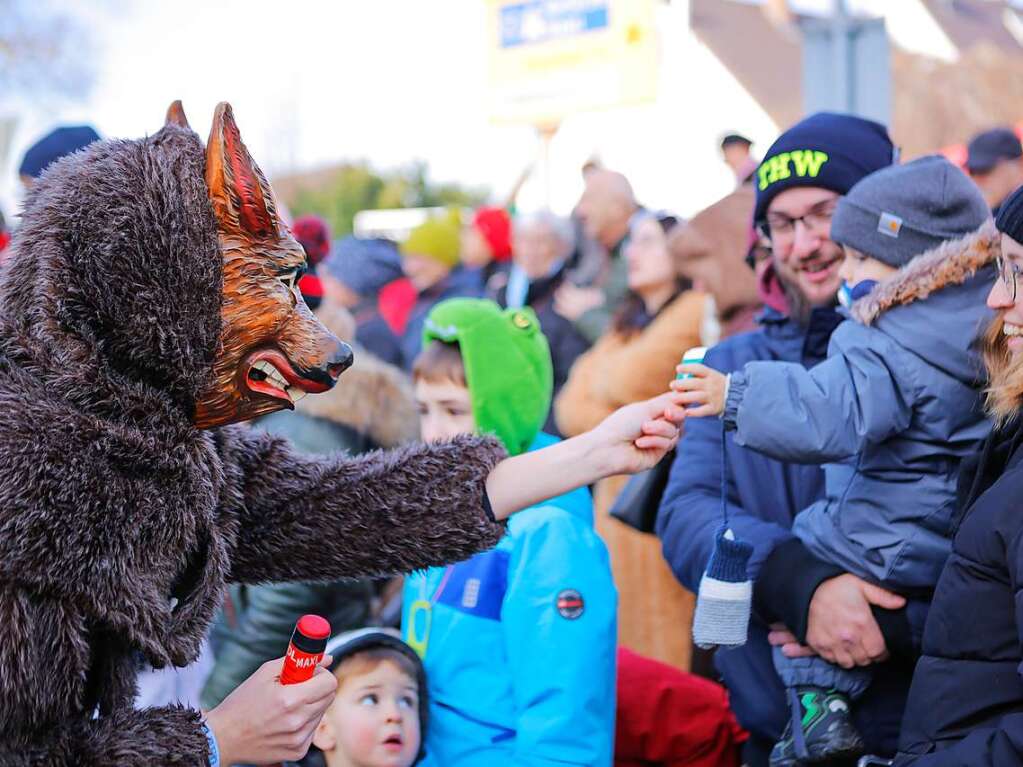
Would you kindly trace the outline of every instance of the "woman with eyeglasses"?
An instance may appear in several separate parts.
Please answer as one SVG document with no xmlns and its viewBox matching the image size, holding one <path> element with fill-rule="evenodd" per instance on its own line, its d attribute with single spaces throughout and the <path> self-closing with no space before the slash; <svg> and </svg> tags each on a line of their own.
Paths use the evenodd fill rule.
<svg viewBox="0 0 1023 767">
<path fill-rule="evenodd" d="M 1023 764 L 1023 417 L 1023 291 L 1019 285 L 1023 268 L 1023 191 L 1021 187 L 1005 201 L 994 224 L 1001 234 L 1000 276 L 987 297 L 987 306 L 997 314 L 984 335 L 982 349 L 988 377 L 986 408 L 995 428 L 974 457 L 963 463 L 959 479 L 959 500 L 951 554 L 938 583 L 923 637 L 923 653 L 915 672 L 903 724 L 899 766 L 938 767 L 957 765 L 1004 767 Z"/>
</svg>

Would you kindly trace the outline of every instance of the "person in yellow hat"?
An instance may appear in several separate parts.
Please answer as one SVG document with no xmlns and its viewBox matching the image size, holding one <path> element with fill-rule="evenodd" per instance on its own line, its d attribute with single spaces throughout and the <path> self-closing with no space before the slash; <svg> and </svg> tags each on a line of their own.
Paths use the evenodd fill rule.
<svg viewBox="0 0 1023 767">
<path fill-rule="evenodd" d="M 431 217 L 413 229 L 401 244 L 402 270 L 415 288 L 417 296 L 404 332 L 399 341 L 403 366 L 409 372 L 422 347 L 423 328 L 427 315 L 436 304 L 447 298 L 473 295 L 471 287 L 467 281 L 459 279 L 461 218 L 457 209 L 452 208 L 439 215 Z"/>
</svg>

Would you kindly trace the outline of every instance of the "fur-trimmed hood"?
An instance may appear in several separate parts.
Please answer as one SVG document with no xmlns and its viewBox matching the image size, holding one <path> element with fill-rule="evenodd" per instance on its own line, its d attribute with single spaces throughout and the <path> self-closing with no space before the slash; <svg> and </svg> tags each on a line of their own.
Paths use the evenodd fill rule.
<svg viewBox="0 0 1023 767">
<path fill-rule="evenodd" d="M 305 415 L 326 419 L 351 428 L 369 438 L 375 445 L 386 448 L 394 447 L 417 439 L 419 429 L 418 418 L 410 379 L 403 371 L 382 361 L 366 350 L 354 345 L 355 325 L 351 315 L 342 309 L 324 307 L 318 313 L 319 320 L 332 332 L 340 338 L 353 344 L 356 361 L 331 391 L 305 398 L 296 405 L 296 411 Z"/>
<path fill-rule="evenodd" d="M 876 327 L 931 364 L 964 381 L 977 381 L 982 371 L 974 343 L 992 317 L 986 306 L 986 297 L 995 279 L 994 262 L 1000 251 L 999 235 L 990 219 L 978 230 L 960 239 L 946 242 L 934 249 L 919 255 L 853 305 L 851 313 L 853 319 L 865 325 Z"/>
</svg>

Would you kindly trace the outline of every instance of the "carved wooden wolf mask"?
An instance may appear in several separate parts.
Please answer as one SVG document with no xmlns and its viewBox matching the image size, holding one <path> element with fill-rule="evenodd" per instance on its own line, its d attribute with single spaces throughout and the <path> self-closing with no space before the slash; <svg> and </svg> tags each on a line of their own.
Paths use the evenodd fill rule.
<svg viewBox="0 0 1023 767">
<path fill-rule="evenodd" d="M 352 361 L 352 350 L 321 325 L 303 301 L 296 284 L 306 264 L 305 252 L 279 217 L 274 196 L 269 183 L 243 144 L 230 104 L 220 103 L 216 108 L 206 151 L 205 181 L 216 220 L 223 261 L 223 293 L 221 330 L 210 384 L 196 402 L 195 424 L 202 429 L 250 419 L 284 408 L 293 408 L 296 401 L 307 394 L 327 391 Z M 167 122 L 188 128 L 181 102 L 175 101 L 168 110 Z"/>
</svg>

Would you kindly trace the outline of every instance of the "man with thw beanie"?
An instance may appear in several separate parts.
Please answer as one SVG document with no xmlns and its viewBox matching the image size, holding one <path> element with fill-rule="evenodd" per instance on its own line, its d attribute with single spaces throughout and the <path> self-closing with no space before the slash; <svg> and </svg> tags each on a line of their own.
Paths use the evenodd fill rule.
<svg viewBox="0 0 1023 767">
<path fill-rule="evenodd" d="M 768 637 L 771 624 L 782 623 L 821 652 L 839 645 L 858 662 L 867 662 L 885 655 L 884 640 L 871 613 L 871 600 L 878 596 L 869 583 L 815 558 L 789 530 L 796 513 L 824 497 L 823 473 L 819 467 L 777 461 L 740 446 L 717 419 L 692 419 L 688 423 L 662 500 L 657 525 L 666 558 L 682 584 L 695 593 L 708 564 L 723 517 L 723 500 L 735 538 L 753 546 L 746 573 L 753 582 L 753 616 L 745 646 L 718 649 L 714 661 L 730 693 L 730 700 L 741 724 L 752 733 L 745 757 L 748 765 L 766 765 L 772 745 L 779 739 L 790 714 L 785 693 L 775 674 Z M 782 294 L 768 289 L 780 284 L 786 301 L 771 300 L 759 320 L 761 329 L 730 338 L 707 352 L 705 365 L 725 373 L 741 370 L 749 361 L 782 360 L 812 367 L 825 358 L 831 333 L 843 319 L 835 310 L 843 249 L 830 239 L 830 221 L 838 200 L 866 175 L 894 163 L 897 153 L 883 125 L 850 115 L 817 112 L 783 133 L 767 152 L 754 177 L 756 226 L 771 240 L 772 262 L 761 281 L 765 293 Z M 877 666 L 874 682 L 861 699 L 856 715 L 870 751 L 894 752 L 911 670 L 884 664 Z"/>
</svg>

